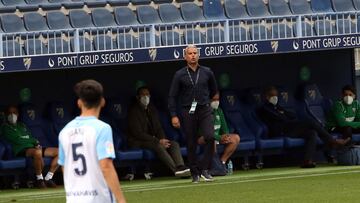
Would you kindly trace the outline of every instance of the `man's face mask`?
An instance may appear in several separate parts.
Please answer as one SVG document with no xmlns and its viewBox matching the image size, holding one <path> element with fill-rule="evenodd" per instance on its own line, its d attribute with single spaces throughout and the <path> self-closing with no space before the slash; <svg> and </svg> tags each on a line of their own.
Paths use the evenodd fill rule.
<svg viewBox="0 0 360 203">
<path fill-rule="evenodd" d="M 141 96 L 140 99 L 141 104 L 145 105 L 143 106 L 148 106 L 148 105 L 150 101 L 150 96 Z"/>
<path fill-rule="evenodd" d="M 16 124 L 18 118 L 16 114 L 12 113 L 13 114 L 9 114 L 8 117 L 8 122 L 11 124 Z"/>
<path fill-rule="evenodd" d="M 278 97 L 277 96 L 273 96 L 271 97 L 270 97 L 268 101 L 270 101 L 268 102 L 274 105 L 277 105 L 278 101 Z"/>
<path fill-rule="evenodd" d="M 344 102 L 348 105 L 351 105 L 353 102 L 354 98 L 351 96 L 346 96 L 343 98 Z"/>
<path fill-rule="evenodd" d="M 217 100 L 213 101 L 212 100 L 211 104 L 210 104 L 213 109 L 218 109 L 219 105 L 219 101 Z"/>
</svg>

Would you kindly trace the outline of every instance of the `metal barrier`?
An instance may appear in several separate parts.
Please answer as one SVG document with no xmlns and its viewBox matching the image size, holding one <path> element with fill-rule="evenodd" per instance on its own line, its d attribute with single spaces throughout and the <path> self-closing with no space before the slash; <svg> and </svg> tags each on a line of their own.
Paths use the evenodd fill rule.
<svg viewBox="0 0 360 203">
<path fill-rule="evenodd" d="M 358 25 L 359 17 L 357 12 L 348 12 L 344 13 L 328 13 L 312 15 L 263 17 L 255 18 L 231 19 L 225 20 L 177 23 L 154 25 L 147 25 L 88 28 L 17 33 L 1 33 L 0 42 L 4 47 L 0 50 L 0 57 L 28 56 L 48 54 L 71 53 L 88 52 L 110 50 L 118 50 L 157 47 L 177 46 L 187 44 L 199 44 L 241 42 L 262 40 L 285 39 L 307 37 L 324 36 L 359 33 L 359 26 Z"/>
</svg>

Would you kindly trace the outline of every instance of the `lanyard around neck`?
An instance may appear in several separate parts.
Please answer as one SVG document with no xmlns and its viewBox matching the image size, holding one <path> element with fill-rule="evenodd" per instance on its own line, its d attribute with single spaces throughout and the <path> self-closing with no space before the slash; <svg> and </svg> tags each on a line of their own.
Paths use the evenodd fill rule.
<svg viewBox="0 0 360 203">
<path fill-rule="evenodd" d="M 199 79 L 200 69 L 200 67 L 198 67 L 198 70 L 195 83 L 194 82 L 190 74 L 189 69 L 189 68 L 186 69 L 190 80 L 194 88 L 197 84 Z"/>
</svg>

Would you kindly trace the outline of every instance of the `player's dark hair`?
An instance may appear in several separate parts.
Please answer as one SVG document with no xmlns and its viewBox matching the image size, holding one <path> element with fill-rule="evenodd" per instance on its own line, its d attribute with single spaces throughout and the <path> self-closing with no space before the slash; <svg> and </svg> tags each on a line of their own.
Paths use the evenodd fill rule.
<svg viewBox="0 0 360 203">
<path fill-rule="evenodd" d="M 350 85 L 345 85 L 342 89 L 342 93 L 344 93 L 346 91 L 350 91 L 354 94 L 356 94 L 356 90 L 354 86 Z"/>
<path fill-rule="evenodd" d="M 103 98 L 103 89 L 102 85 L 98 82 L 90 79 L 91 80 L 84 80 L 80 82 L 79 82 L 75 85 L 74 90 L 78 98 L 82 100 L 86 108 L 91 109 L 91 108 L 95 108 L 99 106 L 102 98 Z"/>
<path fill-rule="evenodd" d="M 268 96 L 270 92 L 275 90 L 276 92 L 277 90 L 278 89 L 274 86 L 269 86 L 265 88 L 263 92 L 264 97 L 265 96 Z"/>
</svg>

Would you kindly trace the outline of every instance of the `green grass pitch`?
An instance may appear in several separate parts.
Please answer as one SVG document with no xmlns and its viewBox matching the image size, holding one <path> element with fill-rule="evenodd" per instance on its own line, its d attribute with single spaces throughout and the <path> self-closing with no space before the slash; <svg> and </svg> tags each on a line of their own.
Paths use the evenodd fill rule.
<svg viewBox="0 0 360 203">
<path fill-rule="evenodd" d="M 283 168 L 243 171 L 236 171 L 232 176 L 216 177 L 215 181 L 211 183 L 202 182 L 198 184 L 192 184 L 190 179 L 178 179 L 174 177 L 157 178 L 147 181 L 144 180 L 126 181 L 121 182 L 125 195 L 129 203 L 137 202 L 146 203 L 204 203 L 217 202 L 221 203 L 254 202 L 282 202 L 286 203 L 299 202 L 340 202 L 344 203 L 353 202 L 360 202 L 360 167 L 356 166 L 349 167 L 339 166 L 321 166 L 315 169 Z M 63 188 L 54 189 L 40 190 L 36 189 L 4 190 L 0 191 L 0 203 L 9 202 L 13 202 L 56 203 L 65 202 L 64 192 Z"/>
</svg>

